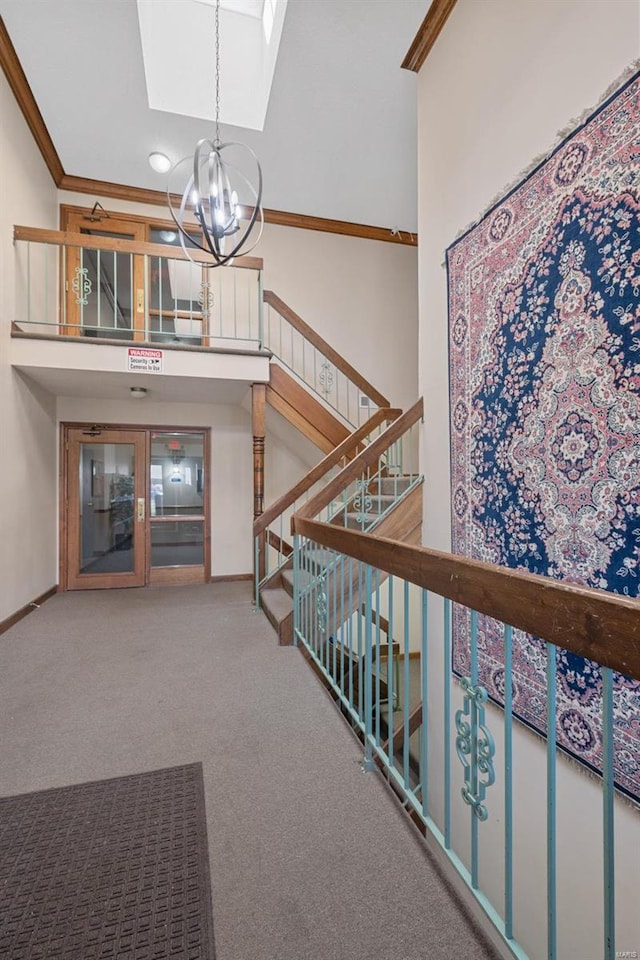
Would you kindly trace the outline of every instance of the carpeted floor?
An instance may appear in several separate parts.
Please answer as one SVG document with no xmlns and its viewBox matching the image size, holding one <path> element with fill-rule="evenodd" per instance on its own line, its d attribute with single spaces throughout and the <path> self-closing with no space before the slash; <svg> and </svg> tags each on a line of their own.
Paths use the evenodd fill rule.
<svg viewBox="0 0 640 960">
<path fill-rule="evenodd" d="M 438 960 L 458 956 L 474 960 L 493 956 L 459 909 L 418 838 L 377 774 L 361 773 L 359 747 L 297 649 L 278 648 L 267 620 L 251 608 L 249 583 L 59 594 L 0 637 L 0 792 L 5 796 L 197 762 L 203 762 L 217 960 Z"/>
</svg>

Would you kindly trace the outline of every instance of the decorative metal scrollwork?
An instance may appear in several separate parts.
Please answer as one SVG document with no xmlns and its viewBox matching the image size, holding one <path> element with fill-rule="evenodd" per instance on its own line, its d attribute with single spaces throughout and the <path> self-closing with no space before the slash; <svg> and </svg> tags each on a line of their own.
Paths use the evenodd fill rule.
<svg viewBox="0 0 640 960">
<path fill-rule="evenodd" d="M 318 378 L 322 392 L 327 396 L 331 391 L 334 380 L 333 369 L 330 363 L 325 360 L 320 367 Z"/>
<path fill-rule="evenodd" d="M 75 302 L 79 305 L 87 305 L 88 299 L 92 292 L 92 282 L 88 275 L 88 268 L 77 266 L 75 269 L 75 276 L 72 282 L 72 290 L 76 295 Z"/>
<path fill-rule="evenodd" d="M 488 818 L 488 812 L 484 802 L 487 790 L 495 781 L 495 773 L 493 762 L 495 751 L 495 743 L 491 734 L 485 725 L 485 711 L 484 706 L 488 698 L 487 690 L 479 684 L 473 685 L 470 678 L 466 677 L 461 679 L 461 686 L 464 692 L 464 708 L 456 712 L 455 718 L 457 735 L 456 740 L 456 748 L 458 756 L 464 768 L 464 785 L 461 791 L 464 802 L 471 806 L 475 815 L 483 822 Z"/>
<path fill-rule="evenodd" d="M 365 523 L 366 518 L 366 514 L 371 511 L 373 502 L 371 494 L 368 491 L 368 480 L 361 479 L 356 482 L 357 492 L 353 500 L 353 506 L 356 511 L 356 519 L 359 524 Z"/>
<path fill-rule="evenodd" d="M 327 604 L 327 596 L 325 590 L 325 585 L 326 573 L 319 576 L 317 581 L 316 604 L 316 622 L 318 634 L 323 635 L 326 633 Z"/>
<path fill-rule="evenodd" d="M 201 284 L 201 290 L 198 296 L 198 302 L 202 309 L 203 313 L 208 315 L 214 306 L 214 295 L 210 288 L 210 283 L 204 280 Z"/>
</svg>

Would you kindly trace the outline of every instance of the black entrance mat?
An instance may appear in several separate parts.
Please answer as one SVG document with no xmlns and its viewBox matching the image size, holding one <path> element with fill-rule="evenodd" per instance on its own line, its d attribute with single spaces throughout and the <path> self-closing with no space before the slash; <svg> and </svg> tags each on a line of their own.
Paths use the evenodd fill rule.
<svg viewBox="0 0 640 960">
<path fill-rule="evenodd" d="M 0 958 L 7 960 L 214 960 L 214 948 L 202 764 L 193 764 L 114 779 L 0 799 Z"/>
</svg>

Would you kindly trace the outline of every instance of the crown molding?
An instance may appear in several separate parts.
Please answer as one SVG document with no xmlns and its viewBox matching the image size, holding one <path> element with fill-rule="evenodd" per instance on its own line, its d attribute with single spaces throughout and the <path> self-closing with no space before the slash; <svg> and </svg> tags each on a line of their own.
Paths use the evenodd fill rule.
<svg viewBox="0 0 640 960">
<path fill-rule="evenodd" d="M 56 186 L 62 190 L 106 197 L 113 199 L 160 206 L 167 206 L 167 192 L 70 175 L 65 172 L 3 21 L 0 16 L 0 63 L 13 93 Z M 269 209 L 263 209 L 265 223 L 412 246 L 417 246 L 417 236 L 406 231 L 391 230 L 387 228 Z M 176 196 L 178 205 L 181 198 Z"/>
<path fill-rule="evenodd" d="M 387 228 L 319 217 L 304 215 L 263 208 L 264 223 L 342 235 L 412 246 L 417 246 L 417 236 L 406 231 L 392 231 Z M 63 190 L 120 200 L 153 205 L 167 206 L 167 192 L 104 181 L 101 181 L 64 174 L 58 186 Z M 172 194 L 172 201 L 179 205 L 181 197 Z"/>
<path fill-rule="evenodd" d="M 458 0 L 433 0 L 431 5 L 401 65 L 402 68 L 415 72 L 419 72 L 438 37 L 455 5 Z"/>
<path fill-rule="evenodd" d="M 36 102 L 2 18 L 0 16 L 0 64 L 15 98 L 55 184 L 58 186 L 64 175 L 64 169 Z"/>
</svg>

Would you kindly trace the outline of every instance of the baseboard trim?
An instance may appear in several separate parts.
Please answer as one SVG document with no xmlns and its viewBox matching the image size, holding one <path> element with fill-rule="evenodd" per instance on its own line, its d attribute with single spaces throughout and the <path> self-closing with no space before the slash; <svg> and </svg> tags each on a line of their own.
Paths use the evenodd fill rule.
<svg viewBox="0 0 640 960">
<path fill-rule="evenodd" d="M 5 632 L 29 614 L 40 607 L 46 601 L 59 591 L 57 584 L 28 603 L 14 613 L 0 622 L 0 634 Z"/>
<path fill-rule="evenodd" d="M 253 573 L 239 573 L 241 574 L 222 575 L 209 577 L 209 582 L 212 583 L 228 582 L 245 581 L 249 581 L 253 580 Z"/>
</svg>

